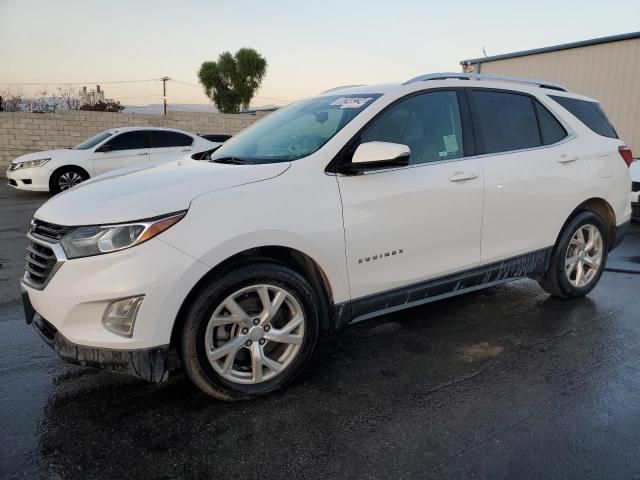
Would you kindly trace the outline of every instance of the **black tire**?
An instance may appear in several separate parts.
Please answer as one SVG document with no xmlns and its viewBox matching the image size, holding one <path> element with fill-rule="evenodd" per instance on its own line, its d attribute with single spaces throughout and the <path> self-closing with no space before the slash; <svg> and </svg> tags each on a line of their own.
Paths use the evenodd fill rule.
<svg viewBox="0 0 640 480">
<path fill-rule="evenodd" d="M 81 180 L 77 183 L 73 184 L 70 188 L 75 185 L 82 182 L 86 181 L 89 177 L 86 171 L 80 168 L 76 167 L 68 166 L 70 167 L 62 167 L 55 171 L 51 176 L 49 184 L 50 192 L 56 194 L 68 188 L 64 188 L 63 182 L 61 180 L 68 177 L 77 178 L 78 175 Z"/>
<path fill-rule="evenodd" d="M 587 295 L 597 284 L 604 270 L 609 248 L 608 230 L 604 222 L 598 215 L 591 211 L 583 211 L 575 216 L 565 227 L 558 239 L 552 253 L 548 270 L 543 276 L 539 283 L 544 290 L 553 296 L 568 299 L 578 298 Z M 602 255 L 599 267 L 593 278 L 584 286 L 579 288 L 571 284 L 567 276 L 565 266 L 567 253 L 571 239 L 578 230 L 585 225 L 592 225 L 597 228 L 602 238 Z"/>
<path fill-rule="evenodd" d="M 180 342 L 180 354 L 186 373 L 195 385 L 207 394 L 221 400 L 232 401 L 248 399 L 264 395 L 284 387 L 292 382 L 305 367 L 315 349 L 319 335 L 322 303 L 308 281 L 298 273 L 285 265 L 273 263 L 259 263 L 250 265 L 241 266 L 219 278 L 215 278 L 202 287 L 187 311 Z M 259 284 L 269 284 L 283 289 L 292 295 L 301 307 L 304 314 L 304 335 L 300 350 L 287 367 L 273 377 L 260 383 L 246 384 L 229 381 L 217 372 L 207 358 L 205 351 L 206 330 L 209 320 L 216 309 L 228 296 L 243 288 Z"/>
</svg>

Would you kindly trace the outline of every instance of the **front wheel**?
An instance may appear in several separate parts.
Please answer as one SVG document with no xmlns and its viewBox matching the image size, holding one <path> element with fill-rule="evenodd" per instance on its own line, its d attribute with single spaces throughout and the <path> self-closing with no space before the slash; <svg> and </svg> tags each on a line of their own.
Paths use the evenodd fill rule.
<svg viewBox="0 0 640 480">
<path fill-rule="evenodd" d="M 320 325 L 320 300 L 305 278 L 285 265 L 266 263 L 254 265 L 241 267 L 204 286 L 190 308 L 182 331 L 181 354 L 185 370 L 192 381 L 207 394 L 223 400 L 239 400 L 264 395 L 287 385 L 301 372 L 315 349 Z"/>
<path fill-rule="evenodd" d="M 56 194 L 69 189 L 81 183 L 90 177 L 85 172 L 78 168 L 68 167 L 63 167 L 52 174 L 50 181 L 50 191 Z"/>
<path fill-rule="evenodd" d="M 559 238 L 554 248 L 548 269 L 539 284 L 552 295 L 564 298 L 575 298 L 585 296 L 596 286 L 603 272 L 606 263 L 608 251 L 607 229 L 599 216 L 590 211 L 584 211 L 573 218 L 565 228 Z"/>
</svg>

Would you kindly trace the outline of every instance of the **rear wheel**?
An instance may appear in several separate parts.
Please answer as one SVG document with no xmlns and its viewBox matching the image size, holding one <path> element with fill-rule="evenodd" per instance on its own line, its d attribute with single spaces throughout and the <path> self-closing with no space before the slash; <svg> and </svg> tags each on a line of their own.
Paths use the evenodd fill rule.
<svg viewBox="0 0 640 480">
<path fill-rule="evenodd" d="M 58 193 L 69 189 L 81 183 L 89 178 L 86 172 L 78 168 L 68 167 L 63 167 L 52 174 L 50 181 L 50 191 L 53 193 Z"/>
<path fill-rule="evenodd" d="M 607 230 L 601 218 L 596 214 L 590 211 L 580 213 L 570 221 L 560 236 L 553 251 L 548 270 L 543 277 L 540 284 L 546 291 L 552 295 L 564 298 L 574 298 L 581 297 L 589 293 L 597 284 L 602 274 L 607 259 L 608 249 Z"/>
<path fill-rule="evenodd" d="M 239 268 L 204 287 L 187 314 L 182 334 L 181 353 L 186 372 L 192 381 L 207 394 L 223 400 L 239 400 L 263 395 L 283 387 L 292 381 L 303 369 L 315 348 L 319 330 L 320 302 L 306 279 L 293 270 L 283 265 L 265 263 Z"/>
</svg>

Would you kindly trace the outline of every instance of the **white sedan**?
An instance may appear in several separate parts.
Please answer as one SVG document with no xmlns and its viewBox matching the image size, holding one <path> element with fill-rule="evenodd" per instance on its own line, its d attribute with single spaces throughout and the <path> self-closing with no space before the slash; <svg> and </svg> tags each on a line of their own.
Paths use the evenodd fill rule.
<svg viewBox="0 0 640 480">
<path fill-rule="evenodd" d="M 640 160 L 636 160 L 631 164 L 630 169 L 630 173 L 632 181 L 631 203 L 632 205 L 632 217 L 635 219 L 640 220 Z"/>
<path fill-rule="evenodd" d="M 70 149 L 53 150 L 31 153 L 17 158 L 11 162 L 6 174 L 9 185 L 17 189 L 33 191 L 49 191 L 56 193 L 70 188 L 94 176 L 124 167 L 148 162 L 167 161 L 174 160 L 190 153 L 196 153 L 213 149 L 223 142 L 212 142 L 201 137 L 180 130 L 154 127 L 127 127 L 112 129 L 99 133 Z"/>
</svg>

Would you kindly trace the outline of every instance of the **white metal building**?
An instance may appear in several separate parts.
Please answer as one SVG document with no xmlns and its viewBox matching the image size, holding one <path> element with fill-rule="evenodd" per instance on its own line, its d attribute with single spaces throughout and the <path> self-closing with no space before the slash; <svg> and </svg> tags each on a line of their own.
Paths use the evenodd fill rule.
<svg viewBox="0 0 640 480">
<path fill-rule="evenodd" d="M 464 60 L 460 62 L 465 73 L 481 73 L 533 78 L 563 84 L 571 91 L 597 99 L 613 123 L 621 139 L 633 149 L 634 157 L 640 157 L 640 32 L 624 34 L 529 50 L 500 55 Z"/>
</svg>

